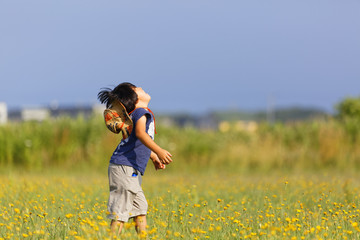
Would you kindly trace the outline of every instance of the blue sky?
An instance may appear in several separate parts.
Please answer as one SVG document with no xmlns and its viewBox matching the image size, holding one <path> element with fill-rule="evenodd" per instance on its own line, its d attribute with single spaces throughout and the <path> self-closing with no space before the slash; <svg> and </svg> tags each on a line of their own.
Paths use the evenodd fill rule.
<svg viewBox="0 0 360 240">
<path fill-rule="evenodd" d="M 96 96 L 101 87 L 112 87 L 126 80 L 142 87 L 152 96 L 150 107 L 157 112 L 203 112 L 222 109 L 239 109 L 252 110 L 265 109 L 270 102 L 277 107 L 297 106 L 316 107 L 330 112 L 336 103 L 348 96 L 360 97 L 360 0 L 341 1 L 337 0 L 274 0 L 270 1 L 238 0 L 184 0 L 178 1 L 160 0 L 128 1 L 63 0 L 59 1 L 39 0 L 0 0 L 0 102 L 6 102 L 9 107 L 40 106 L 56 102 L 61 105 L 78 104 L 83 105 L 97 103 Z"/>
</svg>

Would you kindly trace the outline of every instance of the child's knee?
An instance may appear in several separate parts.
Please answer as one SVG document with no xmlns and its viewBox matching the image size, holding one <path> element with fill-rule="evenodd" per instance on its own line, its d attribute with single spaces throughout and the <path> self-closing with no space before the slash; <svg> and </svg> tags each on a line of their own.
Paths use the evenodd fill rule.
<svg viewBox="0 0 360 240">
<path fill-rule="evenodd" d="M 139 215 L 135 217 L 137 218 L 135 219 L 146 219 L 146 215 Z"/>
</svg>

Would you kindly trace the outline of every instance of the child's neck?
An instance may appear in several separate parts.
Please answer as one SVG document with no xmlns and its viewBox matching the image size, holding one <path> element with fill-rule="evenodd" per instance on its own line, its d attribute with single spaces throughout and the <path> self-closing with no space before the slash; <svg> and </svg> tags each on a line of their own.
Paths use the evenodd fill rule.
<svg viewBox="0 0 360 240">
<path fill-rule="evenodd" d="M 148 108 L 148 102 L 140 101 L 135 105 L 135 108 Z"/>
</svg>

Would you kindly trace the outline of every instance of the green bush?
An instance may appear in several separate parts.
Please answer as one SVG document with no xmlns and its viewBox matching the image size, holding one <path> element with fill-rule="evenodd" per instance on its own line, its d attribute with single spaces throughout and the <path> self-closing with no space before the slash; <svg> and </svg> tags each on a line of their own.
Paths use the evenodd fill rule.
<svg viewBox="0 0 360 240">
<path fill-rule="evenodd" d="M 346 119 L 350 118 L 352 119 L 356 119 L 360 120 L 360 97 L 358 98 L 354 98 L 348 97 L 350 98 L 346 98 L 339 103 L 336 107 L 336 108 L 338 112 L 338 117 L 340 117 L 342 119 Z"/>
<path fill-rule="evenodd" d="M 337 114 L 338 119 L 340 120 L 350 136 L 352 140 L 352 141 L 356 141 L 357 136 L 359 135 L 360 129 L 360 97 L 358 98 L 354 98 L 348 97 L 350 98 L 346 98 L 342 101 L 336 106 Z"/>
<path fill-rule="evenodd" d="M 345 122 L 330 118 L 326 120 L 316 120 L 286 124 L 260 124 L 255 132 L 246 132 L 235 128 L 225 132 L 214 130 L 201 130 L 193 128 L 184 128 L 157 126 L 157 134 L 155 139 L 158 144 L 172 153 L 174 162 L 168 166 L 168 171 L 192 171 L 196 172 L 209 171 L 237 172 L 283 170 L 291 171 L 328 169 L 345 170 L 349 169 L 356 170 L 360 168 L 359 131 L 351 131 Z M 76 119 L 64 118 L 39 122 L 10 123 L 4 126 L 0 126 L 0 166 L 3 171 L 10 169 L 41 170 L 48 169 L 62 169 L 66 170 L 81 169 L 98 169 L 105 170 L 113 151 L 121 139 L 121 135 L 114 134 L 107 130 L 101 116 L 94 116 L 93 118 L 87 119 L 80 117 Z"/>
</svg>

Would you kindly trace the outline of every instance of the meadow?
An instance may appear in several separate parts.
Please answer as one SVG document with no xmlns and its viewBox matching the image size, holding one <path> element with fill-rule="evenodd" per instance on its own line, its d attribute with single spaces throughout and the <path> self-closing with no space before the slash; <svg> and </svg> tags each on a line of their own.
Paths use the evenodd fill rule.
<svg viewBox="0 0 360 240">
<path fill-rule="evenodd" d="M 357 176 L 360 164 L 360 151 L 358 147 L 358 132 L 333 118 L 286 124 L 262 125 L 254 132 L 241 131 L 235 128 L 228 131 L 169 128 L 159 124 L 157 142 L 174 154 L 174 162 L 165 170 L 155 171 L 150 163 L 143 179 L 143 187 L 149 203 L 147 239 L 360 239 L 359 212 L 359 195 L 360 181 Z M 101 118 L 85 119 L 81 117 L 75 120 L 66 118 L 39 123 L 33 122 L 13 123 L 0 127 L 0 239 L 138 239 L 132 222 L 127 223 L 121 237 L 110 236 L 109 221 L 106 217 L 106 206 L 108 195 L 107 170 L 108 160 L 120 137 L 107 131 Z"/>
<path fill-rule="evenodd" d="M 189 176 L 163 173 L 148 174 L 144 179 L 143 187 L 149 203 L 147 239 L 360 239 L 359 220 L 359 192 L 360 182 L 356 177 L 331 175 L 273 176 L 211 176 L 207 175 Z M 94 173 L 89 175 L 52 175 L 9 175 L 1 177 L 0 214 L 0 239 L 110 239 L 109 222 L 106 218 L 107 180 L 105 176 Z M 125 227 L 120 239 L 137 239 L 132 222 L 128 222 Z"/>
</svg>

